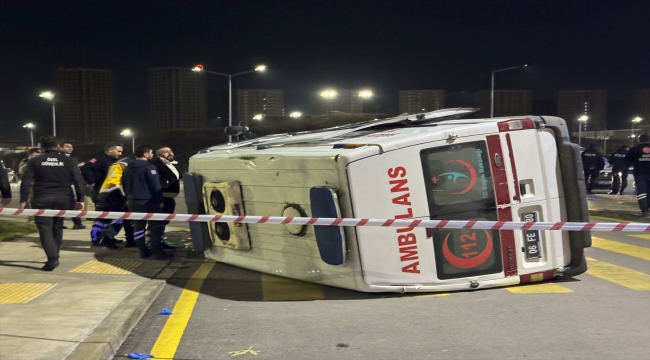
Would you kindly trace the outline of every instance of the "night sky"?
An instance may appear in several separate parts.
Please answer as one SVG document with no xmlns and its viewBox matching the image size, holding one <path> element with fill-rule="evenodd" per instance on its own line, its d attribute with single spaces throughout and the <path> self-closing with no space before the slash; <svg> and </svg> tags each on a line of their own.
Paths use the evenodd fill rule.
<svg viewBox="0 0 650 360">
<path fill-rule="evenodd" d="M 57 67 L 113 69 L 115 116 L 118 128 L 129 126 L 143 133 L 148 119 L 148 68 L 167 66 L 191 67 L 200 63 L 208 70 L 231 73 L 249 70 L 262 63 L 268 65 L 268 72 L 234 77 L 234 88 L 284 88 L 286 110 L 306 109 L 311 94 L 325 87 L 358 89 L 371 87 L 377 96 L 374 100 L 384 110 L 397 111 L 397 91 L 401 89 L 446 89 L 448 93 L 467 91 L 467 106 L 472 104 L 471 92 L 489 89 L 491 71 L 530 62 L 529 68 L 497 74 L 497 89 L 528 89 L 533 91 L 534 111 L 555 113 L 557 90 L 606 89 L 610 99 L 609 124 L 628 119 L 629 92 L 650 86 L 650 4 L 647 0 L 533 1 L 292 1 L 99 1 L 3 1 L 0 7 L 0 142 L 28 136 L 22 125 L 30 121 L 36 122 L 41 132 L 51 131 L 51 109 L 49 103 L 37 96 L 42 90 L 55 89 Z M 209 96 L 226 96 L 227 82 L 225 78 L 207 75 Z M 208 97 L 210 117 L 222 115 Z"/>
</svg>

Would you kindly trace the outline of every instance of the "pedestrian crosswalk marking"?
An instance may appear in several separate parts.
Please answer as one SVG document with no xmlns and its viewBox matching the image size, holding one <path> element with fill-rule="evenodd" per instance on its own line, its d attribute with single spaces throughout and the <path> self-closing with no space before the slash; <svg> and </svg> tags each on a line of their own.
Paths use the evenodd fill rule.
<svg viewBox="0 0 650 360">
<path fill-rule="evenodd" d="M 631 236 L 636 237 L 641 239 L 650 240 L 650 234 L 635 234 Z"/>
<path fill-rule="evenodd" d="M 597 237 L 592 237 L 592 245 L 593 247 L 618 253 L 650 261 L 650 248 L 641 247 L 620 242 L 605 239 Z"/>
<path fill-rule="evenodd" d="M 555 283 L 528 283 L 530 284 L 525 284 L 507 287 L 505 289 L 512 293 L 519 294 L 537 294 L 560 293 L 572 293 L 573 291 L 563 286 L 559 285 Z"/>
<path fill-rule="evenodd" d="M 58 284 L 56 283 L 2 283 L 0 286 L 0 305 L 11 304 L 22 304 L 27 303 L 46 292 Z"/>
<path fill-rule="evenodd" d="M 623 267 L 605 262 L 602 262 L 588 257 L 588 269 L 587 274 L 591 275 L 610 282 L 635 290 L 642 291 L 650 291 L 650 275 Z"/>
<path fill-rule="evenodd" d="M 298 301 L 321 300 L 325 298 L 319 285 L 291 279 L 276 276 L 267 274 L 262 274 L 262 285 L 263 301 Z"/>
<path fill-rule="evenodd" d="M 72 273 L 82 273 L 105 274 L 118 274 L 122 275 L 131 274 L 133 270 L 139 266 L 142 263 L 138 261 L 103 261 L 91 260 L 69 271 Z"/>
</svg>

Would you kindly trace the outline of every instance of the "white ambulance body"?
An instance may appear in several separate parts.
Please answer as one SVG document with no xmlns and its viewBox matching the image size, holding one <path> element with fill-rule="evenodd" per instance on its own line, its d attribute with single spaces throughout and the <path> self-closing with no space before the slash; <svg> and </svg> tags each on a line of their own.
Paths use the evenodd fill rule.
<svg viewBox="0 0 650 360">
<path fill-rule="evenodd" d="M 522 221 L 588 221 L 584 183 L 578 147 L 570 143 L 565 122 L 561 118 L 532 116 L 488 119 L 450 119 L 472 111 L 465 109 L 447 109 L 429 113 L 304 133 L 275 135 L 211 148 L 193 157 L 184 179 L 188 211 L 196 213 L 235 215 L 350 218 Z M 194 245 L 210 259 L 257 271 L 337 287 L 369 292 L 451 291 L 511 285 L 561 276 L 575 276 L 587 270 L 583 250 L 592 243 L 589 232 L 469 230 L 379 227 L 329 227 L 325 226 L 217 223 L 191 223 Z"/>
</svg>

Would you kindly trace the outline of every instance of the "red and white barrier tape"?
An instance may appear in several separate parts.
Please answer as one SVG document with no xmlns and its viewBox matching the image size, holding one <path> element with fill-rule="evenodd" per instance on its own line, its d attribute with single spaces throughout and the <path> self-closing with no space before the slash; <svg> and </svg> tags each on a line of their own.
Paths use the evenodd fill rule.
<svg viewBox="0 0 650 360">
<path fill-rule="evenodd" d="M 260 216 L 241 216 L 151 213 L 112 212 L 90 211 L 28 209 L 0 208 L 0 215 L 19 216 L 46 216 L 63 217 L 121 219 L 132 220 L 147 220 L 193 222 L 226 222 L 260 224 L 289 224 L 335 226 L 367 226 L 409 228 L 481 229 L 486 230 L 549 230 L 572 231 L 613 231 L 636 232 L 650 232 L 650 223 L 604 223 L 570 222 L 517 222 L 495 221 L 479 221 L 473 220 L 463 221 L 441 220 L 401 219 L 327 218 Z"/>
</svg>

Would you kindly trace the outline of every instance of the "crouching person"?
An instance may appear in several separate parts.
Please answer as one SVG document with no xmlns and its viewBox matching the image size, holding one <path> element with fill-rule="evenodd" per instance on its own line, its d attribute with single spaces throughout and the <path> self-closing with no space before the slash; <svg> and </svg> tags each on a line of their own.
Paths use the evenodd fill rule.
<svg viewBox="0 0 650 360">
<path fill-rule="evenodd" d="M 84 197 L 81 185 L 82 180 L 76 163 L 65 155 L 58 152 L 58 140 L 52 136 L 43 136 L 39 140 L 43 153 L 29 160 L 26 166 L 20 189 L 20 209 L 27 208 L 27 200 L 31 191 L 31 208 L 40 209 L 68 210 L 70 206 L 70 196 L 71 186 L 75 188 L 76 200 L 75 210 L 83 210 L 84 204 Z M 63 217 L 54 217 L 36 216 L 34 221 L 38 229 L 41 243 L 48 259 L 42 269 L 46 271 L 53 271 L 59 264 L 59 253 L 62 242 Z"/>
<path fill-rule="evenodd" d="M 130 212 L 152 213 L 161 212 L 163 207 L 162 192 L 159 175 L 156 167 L 148 161 L 153 158 L 152 147 L 147 145 L 141 145 L 135 148 L 136 159 L 124 169 L 122 182 L 124 191 L 126 195 L 127 203 Z M 148 248 L 145 239 L 147 224 L 151 235 L 151 239 L 162 239 L 165 223 L 161 221 L 156 221 L 136 220 L 134 223 L 134 239 L 136 244 L 140 251 L 140 258 L 146 258 L 152 256 L 156 259 L 166 259 L 172 257 L 162 250 L 162 245 L 160 241 L 151 241 L 151 249 Z"/>
<path fill-rule="evenodd" d="M 122 178 L 125 168 L 135 159 L 131 158 L 123 158 L 118 160 L 109 167 L 106 178 L 98 191 L 96 211 L 121 212 L 127 212 L 126 198 L 122 185 Z M 93 238 L 101 239 L 101 245 L 113 249 L 118 249 L 116 236 L 123 225 L 126 237 L 126 247 L 130 247 L 135 246 L 133 225 L 132 221 L 118 219 L 114 220 L 102 218 L 97 218 L 93 225 Z"/>
</svg>

